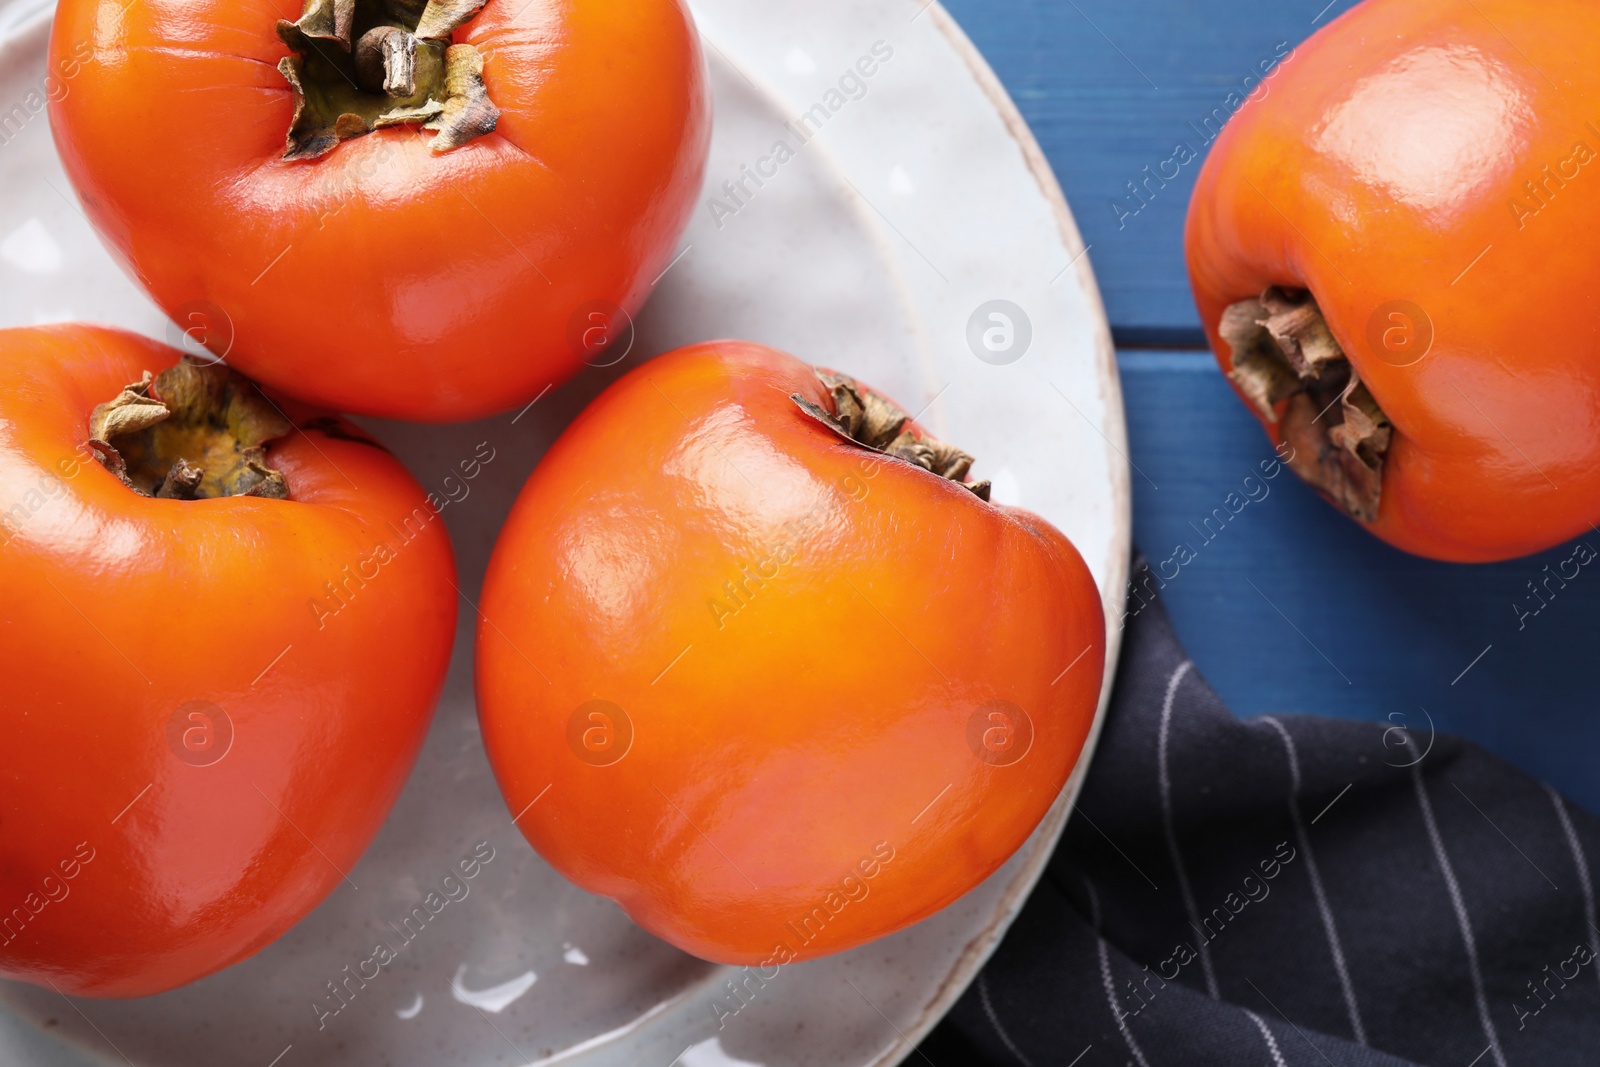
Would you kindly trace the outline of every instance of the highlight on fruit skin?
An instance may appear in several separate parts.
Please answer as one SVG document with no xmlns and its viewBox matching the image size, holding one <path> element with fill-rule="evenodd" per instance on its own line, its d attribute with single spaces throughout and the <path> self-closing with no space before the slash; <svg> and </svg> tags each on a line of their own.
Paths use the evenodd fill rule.
<svg viewBox="0 0 1600 1067">
<path fill-rule="evenodd" d="M 1295 48 L 1273 74 L 1270 91 L 1251 98 L 1223 128 L 1198 176 L 1185 231 L 1188 266 L 1199 315 L 1220 365 L 1275 445 L 1292 447 L 1294 469 L 1339 509 L 1395 548 L 1442 560 L 1479 563 L 1525 555 L 1562 543 L 1600 523 L 1600 349 L 1592 325 L 1600 313 L 1600 263 L 1570 236 L 1600 227 L 1600 186 L 1579 177 L 1600 151 L 1600 138 L 1571 102 L 1600 92 L 1600 7 L 1582 0 L 1483 0 L 1470 20 L 1452 0 L 1365 0 Z"/>
<path fill-rule="evenodd" d="M 613 898 L 646 930 L 706 960 L 766 967 L 847 950 L 932 915 L 980 882 L 1019 848 L 1059 796 L 1088 736 L 1100 694 L 1105 652 L 1104 610 L 1092 576 L 1067 538 L 1037 515 L 990 500 L 976 461 L 860 380 L 753 343 L 725 341 L 687 347 L 652 360 L 609 387 L 551 448 L 524 488 L 495 548 L 480 604 L 476 683 L 485 746 L 515 823 L 550 864 L 584 889 Z"/>
</svg>

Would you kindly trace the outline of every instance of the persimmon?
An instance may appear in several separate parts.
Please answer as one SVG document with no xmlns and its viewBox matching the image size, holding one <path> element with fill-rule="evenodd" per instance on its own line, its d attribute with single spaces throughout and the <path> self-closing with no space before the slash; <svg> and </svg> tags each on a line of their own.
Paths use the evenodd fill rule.
<svg viewBox="0 0 1600 1067">
<path fill-rule="evenodd" d="M 281 406 L 224 366 L 179 362 L 175 350 L 129 334 L 85 326 L 0 331 L 0 671 L 7 677 L 0 717 L 6 752 L 0 778 L 0 974 L 83 996 L 126 997 L 162 992 L 243 959 L 278 937 L 345 879 L 398 796 L 425 736 L 449 660 L 455 628 L 454 564 L 448 537 L 418 484 L 389 452 L 340 419 Z"/>
<path fill-rule="evenodd" d="M 1315 34 L 1277 71 L 1272 92 L 1249 101 L 1224 128 L 1198 178 L 1187 224 L 1188 265 L 1200 316 L 1221 365 L 1274 441 L 1294 447 L 1293 468 L 1376 536 L 1411 553 L 1452 561 L 1490 561 L 1531 553 L 1569 539 L 1600 520 L 1600 355 L 1593 324 L 1600 313 L 1600 268 L 1581 240 L 1600 220 L 1600 7 L 1585 0 L 1480 0 L 1467 7 L 1448 0 L 1366 0 Z"/>
<path fill-rule="evenodd" d="M 971 481 L 972 457 L 946 444 L 869 386 L 753 343 L 716 342 L 661 355 L 610 386 L 556 442 L 525 485 L 495 548 L 480 605 L 477 683 L 485 746 L 515 822 L 543 857 L 579 886 L 614 899 L 644 928 L 703 959 L 771 967 L 860 945 L 926 917 L 974 887 L 1020 846 L 1059 795 L 1089 733 L 1100 689 L 1106 641 L 1095 580 L 1068 539 L 1036 514 L 988 501 L 988 483 Z"/>
<path fill-rule="evenodd" d="M 631 331 L 631 318 L 671 260 L 700 188 L 709 146 L 710 112 L 704 57 L 683 0 L 304 0 L 147 0 L 110 9 L 96 0 L 60 0 L 52 33 L 52 62 L 73 64 L 73 91 L 50 104 L 51 125 L 67 173 L 104 242 L 182 329 L 264 385 L 340 411 L 426 421 L 462 420 L 522 403 L 576 371 L 610 340 Z"/>
</svg>

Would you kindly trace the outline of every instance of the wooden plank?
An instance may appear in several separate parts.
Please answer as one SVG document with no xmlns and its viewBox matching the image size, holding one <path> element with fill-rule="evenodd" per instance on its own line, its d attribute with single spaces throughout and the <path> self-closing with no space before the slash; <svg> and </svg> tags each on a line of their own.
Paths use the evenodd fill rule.
<svg viewBox="0 0 1600 1067">
<path fill-rule="evenodd" d="M 1352 0 L 1047 0 L 949 0 L 946 5 L 986 56 L 1030 123 L 1064 187 L 1086 238 L 1119 345 L 1196 344 L 1198 325 L 1188 288 L 1182 252 L 1182 223 L 1200 158 L 1182 166 L 1174 163 L 1180 143 L 1202 153 L 1239 94 L 1254 86 L 1260 67 L 1348 8 Z"/>
<path fill-rule="evenodd" d="M 1286 470 L 1267 480 L 1259 465 L 1274 456 L 1259 428 L 1235 397 L 1213 362 L 1197 353 L 1121 352 L 1133 463 L 1149 478 L 1133 475 L 1135 539 L 1140 548 L 1171 577 L 1161 594 L 1198 668 L 1234 711 L 1244 716 L 1286 711 L 1394 721 L 1427 736 L 1428 722 L 1477 741 L 1594 810 L 1600 810 L 1600 779 L 1593 772 L 1593 753 L 1600 750 L 1600 717 L 1592 712 L 1600 675 L 1592 620 L 1600 615 L 1600 562 L 1581 568 L 1570 583 L 1549 577 L 1574 554 L 1571 544 L 1522 561 L 1465 567 L 1421 560 L 1389 548 L 1338 514 Z M 1581 539 L 1600 551 L 1600 537 Z"/>
</svg>

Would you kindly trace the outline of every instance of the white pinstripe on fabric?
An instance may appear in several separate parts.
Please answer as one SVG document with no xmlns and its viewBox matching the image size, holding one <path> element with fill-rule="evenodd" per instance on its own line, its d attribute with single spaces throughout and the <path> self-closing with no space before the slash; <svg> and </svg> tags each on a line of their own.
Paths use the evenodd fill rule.
<svg viewBox="0 0 1600 1067">
<path fill-rule="evenodd" d="M 1261 1017 L 1253 1011 L 1245 1008 L 1245 1013 L 1254 1023 L 1259 1030 L 1267 1045 L 1274 1067 L 1287 1067 L 1275 1037 Z"/>
<path fill-rule="evenodd" d="M 1180 682 L 1193 668 L 1193 661 L 1186 660 L 1174 670 L 1167 684 L 1162 711 L 1158 739 L 1158 778 L 1162 809 L 1164 835 L 1177 876 L 1184 905 L 1192 927 L 1197 931 L 1197 948 L 1208 991 L 1212 998 L 1220 1000 L 1219 987 L 1209 952 L 1208 943 L 1201 928 L 1198 910 L 1175 833 L 1168 759 L 1168 740 L 1175 695 Z"/>
<path fill-rule="evenodd" d="M 1368 1042 L 1334 917 L 1329 903 L 1299 806 L 1302 778 L 1295 741 L 1279 719 L 1265 715 L 1261 720 L 1276 730 L 1284 744 L 1291 774 L 1291 789 L 1288 805 L 1297 840 L 1304 854 L 1315 899 L 1332 956 L 1354 1035 L 1359 1044 L 1366 1046 Z"/>
<path fill-rule="evenodd" d="M 1585 852 L 1572 824 L 1563 799 L 1557 791 L 1545 782 L 1544 787 L 1555 809 L 1578 874 L 1585 907 L 1585 916 L 1590 930 L 1600 934 L 1600 921 L 1597 917 L 1594 890 Z M 1589 931 L 1585 931 L 1585 943 L 1593 944 L 1589 939 Z M 1600 967 L 1596 967 L 1596 976 L 1600 979 Z"/>
<path fill-rule="evenodd" d="M 1121 1009 L 1114 987 L 1107 943 L 1100 934 L 1100 915 L 1098 895 L 1086 875 L 1083 880 L 1090 899 L 1091 920 L 1095 933 L 1100 972 L 1109 1007 L 1120 1032 L 1139 1067 L 1151 1067 L 1126 1023 L 1125 1014 Z"/>
<path fill-rule="evenodd" d="M 1420 767 L 1414 764 L 1410 769 L 1416 794 L 1430 841 L 1441 870 L 1458 923 L 1469 964 L 1469 973 L 1472 983 L 1480 1023 L 1497 1067 L 1508 1067 L 1494 1023 L 1490 1014 L 1474 934 L 1457 878 L 1446 851 L 1422 777 Z"/>
<path fill-rule="evenodd" d="M 1033 1067 L 1030 1061 L 1019 1049 L 1002 1024 L 992 1003 L 986 980 L 987 970 L 980 971 L 977 984 L 981 1005 L 990 1023 L 1006 1048 L 1025 1067 Z"/>
</svg>

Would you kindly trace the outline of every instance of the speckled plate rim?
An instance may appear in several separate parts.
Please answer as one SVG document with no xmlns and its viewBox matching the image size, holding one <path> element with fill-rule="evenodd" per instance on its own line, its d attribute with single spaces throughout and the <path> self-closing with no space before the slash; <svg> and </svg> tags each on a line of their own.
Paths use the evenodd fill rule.
<svg viewBox="0 0 1600 1067">
<path fill-rule="evenodd" d="M 1100 701 L 1088 738 L 1062 793 L 1025 846 L 1027 858 L 1008 888 L 990 923 L 967 943 L 949 975 L 910 1026 L 903 1028 L 903 1039 L 871 1062 L 866 1067 L 888 1067 L 905 1059 L 954 1005 L 998 947 L 1039 881 L 1072 812 L 1096 752 L 1108 710 L 1121 651 L 1124 592 L 1131 562 L 1131 476 L 1128 462 L 1125 410 L 1110 329 L 1088 252 L 1059 181 L 1021 112 L 970 38 L 938 0 L 927 0 L 926 14 L 967 67 L 1018 146 L 1056 220 L 1062 241 L 1075 257 L 1069 268 L 1096 313 L 1095 340 L 1098 378 L 1106 406 L 1100 431 L 1121 463 L 1111 460 L 1114 533 L 1105 572 L 1109 577 L 1101 593 L 1106 619 L 1106 661 Z"/>
</svg>

